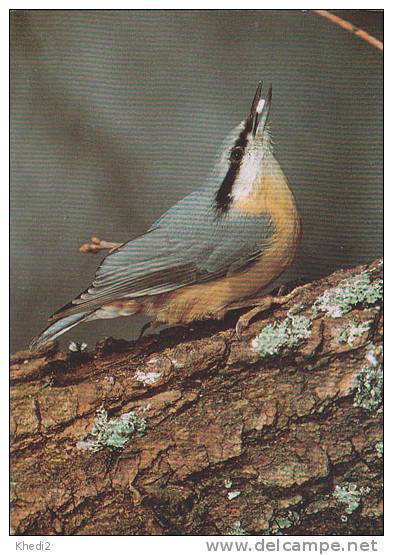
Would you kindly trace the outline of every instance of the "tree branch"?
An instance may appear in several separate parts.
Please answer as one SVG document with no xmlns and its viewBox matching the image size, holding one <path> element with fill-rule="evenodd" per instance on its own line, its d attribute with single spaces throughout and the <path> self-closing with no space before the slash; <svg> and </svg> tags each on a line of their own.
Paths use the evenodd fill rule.
<svg viewBox="0 0 393 555">
<path fill-rule="evenodd" d="M 231 314 L 222 322 L 205 321 L 188 328 L 173 328 L 132 342 L 110 339 L 99 342 L 93 352 L 60 351 L 54 346 L 40 353 L 20 352 L 12 356 L 12 525 L 14 534 L 41 535 L 106 534 L 110 535 L 197 534 L 382 534 L 382 461 L 381 356 L 382 334 L 380 260 L 368 265 L 340 271 L 314 283 L 286 306 L 269 311 L 267 318 L 250 324 L 238 341 L 233 327 L 239 314 Z"/>
<path fill-rule="evenodd" d="M 122 246 L 125 243 L 111 242 L 105 241 L 93 236 L 89 242 L 83 244 L 79 247 L 79 251 L 85 253 L 89 252 L 95 254 L 102 250 L 108 250 L 111 252 Z"/>
<path fill-rule="evenodd" d="M 365 41 L 379 50 L 383 51 L 383 43 L 379 40 L 374 37 L 367 32 L 361 29 L 349 22 L 334 14 L 329 11 L 325 10 L 312 10 L 322 17 L 323 17 L 336 24 Z"/>
</svg>

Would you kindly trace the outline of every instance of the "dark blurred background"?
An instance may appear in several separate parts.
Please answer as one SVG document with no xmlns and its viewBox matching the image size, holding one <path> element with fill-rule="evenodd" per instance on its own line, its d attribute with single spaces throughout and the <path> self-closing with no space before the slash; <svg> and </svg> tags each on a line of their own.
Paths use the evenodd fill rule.
<svg viewBox="0 0 393 555">
<path fill-rule="evenodd" d="M 47 317 L 90 284 L 100 256 L 79 253 L 78 248 L 93 235 L 112 241 L 125 241 L 143 232 L 165 209 L 203 183 L 223 138 L 247 113 L 258 79 L 273 83 L 272 130 L 278 158 L 294 191 L 303 221 L 303 241 L 296 263 L 285 279 L 316 278 L 337 268 L 368 261 L 382 254 L 382 180 L 383 56 L 375 48 L 312 12 L 299 10 L 113 10 L 23 10 L 11 12 L 11 275 L 12 349 L 22 349 L 46 324 Z M 140 318 L 121 318 L 80 325 L 62 340 L 87 341 L 90 346 L 105 335 L 133 338 L 144 321 Z M 383 40 L 383 12 L 342 10 L 334 12 Z"/>
</svg>

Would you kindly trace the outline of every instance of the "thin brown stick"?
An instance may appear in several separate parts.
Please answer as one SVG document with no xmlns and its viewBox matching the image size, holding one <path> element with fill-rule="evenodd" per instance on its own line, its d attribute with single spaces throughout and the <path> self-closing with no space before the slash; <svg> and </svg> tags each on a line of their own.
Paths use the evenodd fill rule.
<svg viewBox="0 0 393 555">
<path fill-rule="evenodd" d="M 123 243 L 112 242 L 108 242 L 100 239 L 96 237 L 92 237 L 90 242 L 84 244 L 80 246 L 79 250 L 84 253 L 88 252 L 92 253 L 96 253 L 102 250 L 108 250 L 111 252 L 116 249 L 123 245 Z"/>
<path fill-rule="evenodd" d="M 329 20 L 369 43 L 376 48 L 383 51 L 383 43 L 365 31 L 357 27 L 351 23 L 332 13 L 326 10 L 312 10 L 317 14 Z"/>
</svg>

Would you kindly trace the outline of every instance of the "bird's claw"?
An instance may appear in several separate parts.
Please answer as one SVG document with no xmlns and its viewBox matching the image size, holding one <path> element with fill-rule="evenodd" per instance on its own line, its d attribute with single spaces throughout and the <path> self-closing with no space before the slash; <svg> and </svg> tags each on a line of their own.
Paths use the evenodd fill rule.
<svg viewBox="0 0 393 555">
<path fill-rule="evenodd" d="M 143 337 L 145 332 L 150 328 L 152 327 L 152 322 L 148 321 L 150 322 L 145 323 L 142 327 L 138 337 L 138 341 Z"/>
<path fill-rule="evenodd" d="M 239 340 L 242 338 L 242 334 L 244 330 L 248 327 L 251 321 L 255 316 L 268 310 L 272 306 L 273 302 L 271 297 L 267 297 L 260 300 L 259 304 L 255 305 L 251 310 L 240 316 L 236 324 L 236 335 Z"/>
<path fill-rule="evenodd" d="M 161 323 L 155 320 L 152 320 L 143 325 L 143 326 L 138 337 L 138 341 L 142 338 L 147 330 L 152 330 L 160 326 L 162 324 Z"/>
<path fill-rule="evenodd" d="M 242 338 L 242 333 L 249 325 L 252 319 L 259 314 L 269 310 L 273 305 L 281 306 L 286 304 L 301 292 L 309 288 L 309 283 L 295 288 L 290 293 L 283 296 L 268 296 L 257 299 L 251 304 L 247 304 L 254 307 L 251 310 L 240 316 L 235 326 L 236 335 L 239 340 Z M 241 307 L 239 305 L 234 307 L 234 309 Z"/>
<path fill-rule="evenodd" d="M 239 318 L 236 324 L 235 330 L 237 339 L 240 341 L 242 338 L 242 334 L 244 330 L 248 325 L 249 324 L 249 320 L 242 317 L 247 315 L 244 315 L 240 317 Z"/>
</svg>

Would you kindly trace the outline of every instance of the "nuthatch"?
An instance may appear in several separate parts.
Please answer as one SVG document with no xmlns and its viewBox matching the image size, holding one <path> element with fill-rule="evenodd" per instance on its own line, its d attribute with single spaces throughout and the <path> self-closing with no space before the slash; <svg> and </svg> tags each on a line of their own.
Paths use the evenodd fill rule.
<svg viewBox="0 0 393 555">
<path fill-rule="evenodd" d="M 229 310 L 243 306 L 254 306 L 256 302 L 247 304 L 248 299 L 277 278 L 292 261 L 300 238 L 300 222 L 294 199 L 284 174 L 274 156 L 268 124 L 272 92 L 270 85 L 265 101 L 261 98 L 263 82 L 259 82 L 248 117 L 232 131 L 225 142 L 221 157 L 205 185 L 181 200 L 160 217 L 146 233 L 124 244 L 105 257 L 97 271 L 92 285 L 51 317 L 49 327 L 32 341 L 31 347 L 35 348 L 45 344 L 82 322 L 141 313 L 153 317 L 153 324 L 179 324 L 207 318 L 221 318 Z"/>
</svg>

